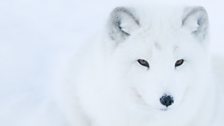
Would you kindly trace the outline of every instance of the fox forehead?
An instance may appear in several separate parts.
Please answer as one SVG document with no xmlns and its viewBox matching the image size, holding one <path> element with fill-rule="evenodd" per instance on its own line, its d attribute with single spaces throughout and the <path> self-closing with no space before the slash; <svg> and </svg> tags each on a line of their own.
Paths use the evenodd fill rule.
<svg viewBox="0 0 224 126">
<path fill-rule="evenodd" d="M 166 31 L 167 33 L 156 34 L 156 33 L 150 30 L 151 31 L 141 30 L 144 32 L 141 32 L 137 33 L 130 38 L 130 40 L 127 40 L 124 44 L 126 43 L 127 45 L 125 46 L 129 46 L 131 45 L 135 46 L 132 48 L 138 48 L 142 50 L 144 50 L 148 49 L 153 51 L 154 50 L 163 51 L 167 50 L 172 50 L 172 52 L 174 52 L 178 49 L 182 42 L 182 40 L 180 40 L 184 38 L 185 37 L 178 34 L 177 35 L 175 31 L 168 30 Z"/>
</svg>

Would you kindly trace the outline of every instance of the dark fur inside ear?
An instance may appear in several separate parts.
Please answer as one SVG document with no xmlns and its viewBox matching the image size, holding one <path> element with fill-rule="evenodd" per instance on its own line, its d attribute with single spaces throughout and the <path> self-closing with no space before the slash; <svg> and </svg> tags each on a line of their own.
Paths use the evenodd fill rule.
<svg viewBox="0 0 224 126">
<path fill-rule="evenodd" d="M 208 16 L 206 10 L 202 7 L 193 7 L 185 9 L 185 11 L 184 15 L 182 19 L 182 26 L 186 28 L 196 37 L 201 40 L 203 40 L 207 37 L 208 31 Z"/>
<path fill-rule="evenodd" d="M 130 36 L 133 31 L 139 27 L 139 21 L 136 16 L 133 10 L 129 8 L 121 7 L 116 7 L 111 13 L 108 25 L 109 25 L 109 35 L 111 39 L 118 42 L 123 41 L 128 37 Z"/>
</svg>

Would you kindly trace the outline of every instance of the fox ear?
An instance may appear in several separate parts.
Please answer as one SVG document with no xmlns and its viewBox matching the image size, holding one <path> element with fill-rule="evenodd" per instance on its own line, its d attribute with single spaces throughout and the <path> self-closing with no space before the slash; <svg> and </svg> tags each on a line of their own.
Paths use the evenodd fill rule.
<svg viewBox="0 0 224 126">
<path fill-rule="evenodd" d="M 139 21 L 135 14 L 133 9 L 122 7 L 117 7 L 112 11 L 109 19 L 108 26 L 109 35 L 112 40 L 117 42 L 121 42 L 128 38 L 135 30 L 139 28 L 140 24 L 139 25 Z"/>
<path fill-rule="evenodd" d="M 207 37 L 208 31 L 208 16 L 206 10 L 202 7 L 193 7 L 191 8 L 186 8 L 184 14 L 183 18 L 182 19 L 182 26 L 187 29 L 187 30 L 191 32 L 191 34 L 195 36 L 197 38 L 202 41 L 203 40 Z"/>
</svg>

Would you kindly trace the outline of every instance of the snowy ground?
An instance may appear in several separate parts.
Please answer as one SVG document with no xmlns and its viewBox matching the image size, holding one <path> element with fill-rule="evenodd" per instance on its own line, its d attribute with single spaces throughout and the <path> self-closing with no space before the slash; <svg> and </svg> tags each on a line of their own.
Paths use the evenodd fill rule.
<svg viewBox="0 0 224 126">
<path fill-rule="evenodd" d="M 126 3 L 128 0 L 110 0 L 112 1 L 98 0 L 31 0 L 1 0 L 0 3 L 0 104 L 0 108 L 6 108 L 0 111 L 9 112 L 14 110 L 18 110 L 22 112 L 29 111 L 28 106 L 35 106 L 48 96 L 48 85 L 53 83 L 58 76 L 55 75 L 55 70 L 61 68 L 65 63 L 80 46 L 84 40 L 93 35 L 104 25 L 108 12 L 116 5 L 123 5 L 119 3 Z M 222 55 L 224 53 L 224 41 L 223 36 L 224 22 L 223 11 L 224 13 L 223 2 L 220 0 L 199 0 L 195 2 L 206 7 L 209 13 L 211 29 L 211 52 Z M 8 106 L 14 106 L 8 110 Z M 3 116 L 0 112 L 0 118 Z M 175 2 L 174 0 L 169 2 Z M 142 2 L 139 0 L 135 0 L 137 1 Z"/>
</svg>

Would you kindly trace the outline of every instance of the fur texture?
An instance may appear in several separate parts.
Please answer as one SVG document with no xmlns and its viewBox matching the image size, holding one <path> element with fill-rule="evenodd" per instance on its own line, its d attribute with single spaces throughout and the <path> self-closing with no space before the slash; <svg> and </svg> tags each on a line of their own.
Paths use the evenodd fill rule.
<svg viewBox="0 0 224 126">
<path fill-rule="evenodd" d="M 207 126 L 218 125 L 217 120 L 217 110 L 219 103 L 217 86 L 211 71 L 208 50 L 208 16 L 206 10 L 202 7 L 117 7 L 111 13 L 109 17 L 105 32 L 102 35 L 103 37 L 98 38 L 94 41 L 89 42 L 83 49 L 74 59 L 73 67 L 70 71 L 70 81 L 61 85 L 62 93 L 61 102 L 67 119 L 72 126 L 170 126 Z M 160 100 L 163 95 L 170 95 L 173 99 L 173 103 L 168 106 L 163 105 Z"/>
</svg>

